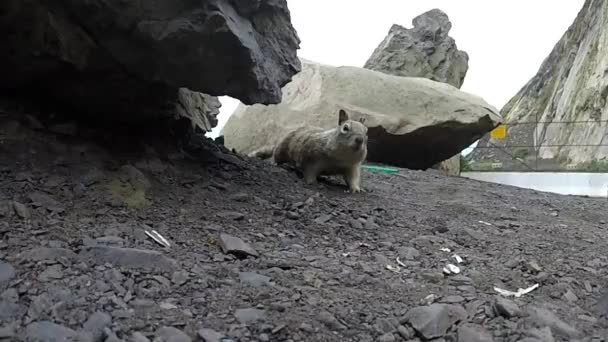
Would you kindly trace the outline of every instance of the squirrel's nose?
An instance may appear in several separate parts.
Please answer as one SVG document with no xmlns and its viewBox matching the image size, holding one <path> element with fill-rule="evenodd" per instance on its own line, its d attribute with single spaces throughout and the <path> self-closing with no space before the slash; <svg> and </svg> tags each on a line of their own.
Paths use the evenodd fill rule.
<svg viewBox="0 0 608 342">
<path fill-rule="evenodd" d="M 356 137 L 355 139 L 355 143 L 359 145 L 361 145 L 363 142 L 363 138 L 361 137 Z"/>
</svg>

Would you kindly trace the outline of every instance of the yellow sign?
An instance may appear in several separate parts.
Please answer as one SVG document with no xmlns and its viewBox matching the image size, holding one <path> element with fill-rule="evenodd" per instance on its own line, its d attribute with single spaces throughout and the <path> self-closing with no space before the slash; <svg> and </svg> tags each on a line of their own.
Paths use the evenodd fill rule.
<svg viewBox="0 0 608 342">
<path fill-rule="evenodd" d="M 501 124 L 502 125 L 497 126 L 495 129 L 491 131 L 491 138 L 496 139 L 504 139 L 506 136 L 506 126 Z"/>
</svg>

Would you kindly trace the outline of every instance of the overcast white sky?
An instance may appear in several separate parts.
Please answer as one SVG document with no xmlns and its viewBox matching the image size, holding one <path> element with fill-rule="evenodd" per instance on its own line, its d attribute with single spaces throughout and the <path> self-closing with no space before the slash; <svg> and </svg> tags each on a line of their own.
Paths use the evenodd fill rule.
<svg viewBox="0 0 608 342">
<path fill-rule="evenodd" d="M 307 59 L 335 66 L 345 65 L 362 67 L 373 51 L 386 35 L 392 24 L 398 24 L 410 28 L 413 17 L 436 7 L 446 12 L 452 23 L 450 34 L 455 40 L 458 48 L 469 53 L 469 69 L 462 90 L 478 95 L 499 109 L 536 73 L 540 65 L 570 25 L 583 5 L 583 0 L 375 0 L 288 0 L 292 21 L 302 42 L 298 55 Z M 221 97 L 222 106 L 218 126 L 208 135 L 215 138 L 238 104 L 237 100 L 227 97 Z"/>
</svg>

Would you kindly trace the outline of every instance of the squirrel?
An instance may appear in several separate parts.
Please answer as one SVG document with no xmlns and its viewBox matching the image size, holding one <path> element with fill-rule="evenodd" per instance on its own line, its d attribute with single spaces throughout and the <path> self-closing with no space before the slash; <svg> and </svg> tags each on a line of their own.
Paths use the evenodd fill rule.
<svg viewBox="0 0 608 342">
<path fill-rule="evenodd" d="M 361 185 L 360 166 L 367 156 L 367 128 L 364 124 L 365 119 L 351 120 L 345 110 L 339 109 L 338 126 L 331 129 L 323 129 L 319 127 L 303 125 L 291 130 L 285 134 L 275 147 L 266 147 L 255 151 L 249 154 L 249 157 L 268 158 L 272 155 L 277 165 L 287 164 L 302 172 L 304 177 L 304 181 L 309 185 L 315 184 L 319 175 L 342 175 L 351 192 L 356 193 L 363 191 Z"/>
</svg>

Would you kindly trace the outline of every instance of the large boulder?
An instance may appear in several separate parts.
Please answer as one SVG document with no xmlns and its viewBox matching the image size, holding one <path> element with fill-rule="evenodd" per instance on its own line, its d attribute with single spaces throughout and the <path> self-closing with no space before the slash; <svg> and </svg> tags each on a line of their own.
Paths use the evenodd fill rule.
<svg viewBox="0 0 608 342">
<path fill-rule="evenodd" d="M 300 41 L 290 22 L 290 14 L 285 0 L 263 0 L 253 1 L 217 0 L 196 1 L 176 0 L 141 1 L 135 0 L 67 0 L 63 1 L 3 0 L 0 4 L 0 75 L 0 89 L 5 93 L 10 92 L 26 96 L 39 102 L 51 101 L 74 108 L 80 114 L 105 119 L 150 123 L 153 119 L 181 116 L 193 119 L 196 126 L 209 131 L 215 124 L 220 102 L 212 96 L 229 95 L 247 103 L 276 103 L 281 101 L 281 89 L 301 67 L 296 54 Z"/>
<path fill-rule="evenodd" d="M 586 0 L 581 10 L 573 22 L 541 65 L 538 71 L 501 110 L 507 126 L 507 133 L 504 139 L 483 138 L 473 153 L 471 167 L 475 170 L 487 169 L 489 165 L 498 165 L 501 169 L 527 171 L 531 169 L 544 170 L 573 170 L 606 171 L 608 152 L 606 145 L 606 115 L 608 111 L 608 42 L 608 0 Z"/>
<path fill-rule="evenodd" d="M 450 84 L 460 89 L 468 70 L 468 54 L 458 49 L 454 39 L 448 35 L 452 25 L 447 14 L 438 9 L 433 9 L 414 18 L 412 22 L 414 28 L 408 29 L 396 24 L 391 27 L 388 34 L 375 50 L 363 67 L 397 76 L 414 77 L 422 77 L 441 82 Z M 458 175 L 460 171 L 460 150 L 454 156 L 434 166 L 450 175 Z"/>
<path fill-rule="evenodd" d="M 326 128 L 335 127 L 337 123 L 337 112 L 341 107 L 355 118 L 365 117 L 365 123 L 369 128 L 368 161 L 379 162 L 415 169 L 426 169 L 460 151 L 497 126 L 501 119 L 496 110 L 479 97 L 461 91 L 450 85 L 421 78 L 393 76 L 363 68 L 351 67 L 333 67 L 302 60 L 302 70 L 283 90 L 283 101 L 276 105 L 240 105 L 229 119 L 223 129 L 225 145 L 245 154 L 268 145 L 273 145 L 286 130 L 303 122 Z"/>
<path fill-rule="evenodd" d="M 388 34 L 375 50 L 363 67 L 393 75 L 411 77 L 423 77 L 436 81 L 450 84 L 458 88 L 462 86 L 466 74 L 468 70 L 468 62 L 469 58 L 467 53 L 458 49 L 454 39 L 448 35 L 452 25 L 447 15 L 439 9 L 433 9 L 414 18 L 412 22 L 414 28 L 408 29 L 396 24 L 391 27 Z"/>
</svg>

